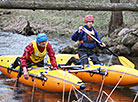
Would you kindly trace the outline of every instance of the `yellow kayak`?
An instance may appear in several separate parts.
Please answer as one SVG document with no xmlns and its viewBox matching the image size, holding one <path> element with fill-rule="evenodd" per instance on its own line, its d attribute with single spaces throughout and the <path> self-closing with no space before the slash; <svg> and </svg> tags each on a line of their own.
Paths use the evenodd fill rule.
<svg viewBox="0 0 138 102">
<path fill-rule="evenodd" d="M 29 86 L 33 86 L 35 82 L 35 86 L 33 87 L 35 87 L 45 90 L 53 92 L 63 92 L 63 90 L 67 92 L 68 91 L 70 91 L 70 88 L 73 86 L 78 89 L 84 89 L 86 87 L 84 83 L 77 77 L 72 74 L 69 73 L 61 70 L 52 70 L 52 71 L 48 69 L 43 68 L 39 68 L 35 67 L 37 68 L 33 68 L 27 72 L 29 72 L 29 79 L 27 80 L 24 78 L 23 73 L 23 71 L 21 77 L 19 78 L 19 82 L 25 84 Z M 0 56 L 0 71 L 5 75 L 10 78 L 16 79 L 18 74 L 18 69 L 20 68 L 12 69 L 12 68 L 7 71 L 7 67 L 12 63 L 13 63 L 16 58 L 20 56 L 18 55 L 4 55 Z"/>
<path fill-rule="evenodd" d="M 83 67 L 85 68 L 81 70 L 83 71 L 74 71 L 74 73 L 70 71 L 73 74 L 78 77 L 82 80 L 86 82 L 91 82 L 102 83 L 104 79 L 104 84 L 109 85 L 116 85 L 118 82 L 118 85 L 130 85 L 137 84 L 138 82 L 138 70 L 137 70 L 133 68 L 128 67 L 121 65 L 104 66 L 100 65 L 90 65 L 90 67 Z M 65 64 L 72 56 L 77 57 L 77 55 L 69 54 L 58 54 L 57 56 L 56 54 L 56 59 L 58 64 Z M 62 70 L 64 70 L 68 69 L 65 65 L 65 68 L 62 68 Z M 49 64 L 49 59 L 47 61 Z"/>
</svg>

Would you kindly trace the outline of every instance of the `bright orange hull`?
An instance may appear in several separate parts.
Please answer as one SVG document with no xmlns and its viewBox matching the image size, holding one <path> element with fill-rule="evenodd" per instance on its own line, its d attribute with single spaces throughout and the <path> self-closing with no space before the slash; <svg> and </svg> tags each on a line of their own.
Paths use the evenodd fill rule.
<svg viewBox="0 0 138 102">
<path fill-rule="evenodd" d="M 130 85 L 137 84 L 138 82 L 138 70 L 137 70 L 133 68 L 126 67 L 122 65 L 105 66 L 98 65 L 92 65 L 94 66 L 87 67 L 84 69 L 102 68 L 107 68 L 104 70 L 102 70 L 108 73 L 109 74 L 105 77 L 104 84 L 109 85 L 116 85 L 118 82 L 120 86 L 121 85 Z M 74 75 L 78 77 L 82 80 L 86 82 L 91 82 L 102 83 L 103 81 L 104 76 L 100 74 L 95 74 L 88 72 L 79 72 L 77 73 L 73 73 Z M 58 54 L 60 55 L 56 55 L 56 57 L 57 63 L 62 64 L 68 63 L 67 62 L 72 56 L 76 57 L 76 55 L 70 54 Z M 48 62 L 47 60 L 48 64 L 50 62 L 48 58 Z"/>
<path fill-rule="evenodd" d="M 46 75 L 47 80 L 43 80 L 43 78 L 41 79 L 42 78 L 37 76 L 35 79 L 35 76 L 37 75 L 30 74 L 29 79 L 27 80 L 24 78 L 23 73 L 22 75 L 19 79 L 19 82 L 24 84 L 26 85 L 33 86 L 34 84 L 35 81 L 35 86 L 33 87 L 35 87 L 45 90 L 55 92 L 61 92 L 63 91 L 63 87 L 65 84 L 65 88 L 64 91 L 70 91 L 70 89 L 72 86 L 72 85 L 76 87 L 78 89 L 80 89 L 80 85 L 81 85 L 83 84 L 78 85 L 80 84 L 77 84 L 72 82 L 66 81 L 68 80 L 60 79 L 60 78 L 49 75 Z M 10 75 L 8 72 L 7 74 L 7 68 L 5 68 L 1 66 L 0 65 L 0 69 L 3 74 L 11 78 L 16 79 L 18 72 L 14 71 L 11 71 Z M 82 81 L 80 80 L 79 80 L 80 82 Z"/>
<path fill-rule="evenodd" d="M 78 89 L 85 88 L 85 86 L 83 82 L 77 77 L 67 72 L 60 70 L 56 70 L 50 71 L 47 69 L 42 68 L 38 69 L 37 70 L 37 66 L 36 69 L 31 69 L 33 70 L 28 71 L 29 75 L 29 79 L 27 80 L 24 78 L 23 73 L 19 79 L 19 82 L 24 84 L 26 85 L 33 86 L 45 90 L 55 92 L 71 91 L 70 90 L 70 88 L 73 86 Z M 7 71 L 7 66 L 8 66 L 15 60 L 17 56 L 11 55 L 2 55 L 4 56 L 0 56 L 0 71 L 5 75 L 11 78 L 16 79 L 17 79 L 18 71 L 18 67 L 17 69 L 13 69 L 9 70 L 9 74 Z M 40 75 L 40 73 L 44 73 L 44 76 Z M 35 85 L 34 83 L 35 81 Z"/>
<path fill-rule="evenodd" d="M 100 83 L 100 84 L 104 82 L 105 85 L 112 85 L 114 86 L 118 84 L 119 85 L 131 85 L 138 84 L 138 70 L 130 68 L 124 67 L 126 66 L 118 65 L 111 66 L 109 67 L 105 66 L 101 66 L 97 65 L 99 66 L 93 66 L 85 68 L 85 69 L 89 68 L 87 69 L 103 68 L 105 67 L 107 68 L 101 71 L 107 73 L 107 75 L 104 75 L 99 73 L 97 74 L 98 73 L 86 72 L 81 72 L 73 73 L 72 71 L 72 74 L 78 77 L 82 80 L 86 82 L 91 82 Z M 60 69 L 62 68 L 59 69 L 62 70 L 68 71 L 66 70 L 68 69 L 64 68 Z M 73 70 L 69 69 L 70 71 L 68 72 L 70 72 Z"/>
</svg>

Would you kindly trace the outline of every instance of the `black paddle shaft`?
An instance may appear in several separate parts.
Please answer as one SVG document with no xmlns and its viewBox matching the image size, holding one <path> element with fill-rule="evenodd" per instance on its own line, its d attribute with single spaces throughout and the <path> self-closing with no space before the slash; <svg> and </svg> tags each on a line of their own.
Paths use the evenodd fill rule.
<svg viewBox="0 0 138 102">
<path fill-rule="evenodd" d="M 107 47 L 103 47 L 105 48 L 115 56 L 118 57 L 118 55 L 116 54 L 108 48 Z"/>
<path fill-rule="evenodd" d="M 83 31 L 87 33 L 85 34 L 87 34 L 97 42 L 101 45 L 102 45 L 102 42 L 101 42 L 94 37 L 94 36 L 90 34 L 86 28 L 84 28 Z M 118 55 L 111 51 L 109 48 L 105 47 L 103 48 L 105 48 L 115 56 L 118 57 Z"/>
</svg>

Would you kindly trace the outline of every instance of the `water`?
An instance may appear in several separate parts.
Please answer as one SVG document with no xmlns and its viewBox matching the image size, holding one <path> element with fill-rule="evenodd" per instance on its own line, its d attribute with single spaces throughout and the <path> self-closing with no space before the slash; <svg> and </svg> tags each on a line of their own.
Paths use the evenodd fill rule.
<svg viewBox="0 0 138 102">
<path fill-rule="evenodd" d="M 18 55 L 19 53 L 19 55 L 23 54 L 24 50 L 24 49 L 31 41 L 35 40 L 36 36 L 37 35 L 27 36 L 28 37 L 18 34 L 16 34 L 4 32 L 0 32 L 0 55 L 4 55 L 11 54 Z M 66 42 L 71 42 L 71 43 L 68 43 L 68 44 L 68 45 L 72 44 L 70 37 L 69 39 L 68 37 L 68 39 L 63 37 L 59 38 L 53 37 L 54 38 L 48 37 L 48 40 L 52 46 L 55 52 L 58 53 L 58 49 L 60 48 L 64 48 L 67 44 L 67 43 Z"/>
<path fill-rule="evenodd" d="M 62 97 L 62 93 L 53 93 L 42 90 L 35 88 L 34 90 L 34 94 L 32 94 L 33 88 L 31 87 L 26 86 L 20 83 L 18 88 L 13 87 L 16 80 L 10 79 L 5 76 L 0 72 L 0 102 L 33 102 L 63 102 Z M 19 55 L 23 54 L 24 49 L 33 39 L 34 41 L 36 37 L 35 35 L 29 36 L 25 36 L 17 34 L 2 32 L 0 32 L 0 55 L 8 55 L 10 54 Z M 138 90 L 138 86 L 136 85 L 137 86 L 125 87 L 119 87 L 115 90 L 111 96 L 112 99 L 116 102 L 132 102 Z M 68 38 L 60 37 L 62 38 L 55 38 L 49 37 L 47 38 L 55 51 L 57 55 L 58 53 L 59 48 L 63 48 L 68 45 L 71 45 L 73 42 Z M 98 95 L 100 88 L 101 85 L 93 83 L 87 83 L 86 85 L 86 89 L 82 91 L 81 92 L 85 94 L 91 99 L 95 101 Z M 108 62 L 111 56 L 107 55 L 100 55 L 100 57 L 99 57 L 102 62 L 106 62 L 106 65 L 108 64 L 107 61 Z M 103 90 L 108 93 L 110 93 L 113 88 L 112 86 L 104 86 Z M 138 58 L 133 57 L 133 58 L 130 57 L 129 59 L 136 64 L 136 65 L 138 69 L 138 63 L 136 63 L 138 60 Z M 73 91 L 70 98 L 71 101 L 76 100 L 77 100 L 75 95 Z M 65 97 L 64 101 L 68 102 L 67 101 L 68 97 L 68 93 L 65 93 Z M 118 62 L 114 57 L 113 60 L 110 62 L 118 63 Z M 82 102 L 89 102 L 88 100 L 84 99 L 85 101 Z M 106 99 L 105 98 L 105 94 L 103 98 L 102 100 Z M 80 96 L 81 95 L 77 96 L 80 97 Z"/>
</svg>

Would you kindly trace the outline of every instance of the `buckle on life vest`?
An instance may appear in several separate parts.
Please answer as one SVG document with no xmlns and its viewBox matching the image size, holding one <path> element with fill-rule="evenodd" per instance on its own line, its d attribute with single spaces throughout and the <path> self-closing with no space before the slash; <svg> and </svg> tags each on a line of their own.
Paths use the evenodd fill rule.
<svg viewBox="0 0 138 102">
<path fill-rule="evenodd" d="M 78 42 L 80 43 L 84 43 L 84 41 L 82 40 L 80 41 Z"/>
</svg>

